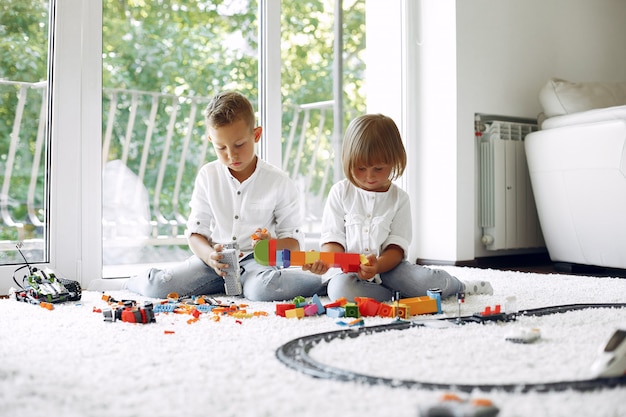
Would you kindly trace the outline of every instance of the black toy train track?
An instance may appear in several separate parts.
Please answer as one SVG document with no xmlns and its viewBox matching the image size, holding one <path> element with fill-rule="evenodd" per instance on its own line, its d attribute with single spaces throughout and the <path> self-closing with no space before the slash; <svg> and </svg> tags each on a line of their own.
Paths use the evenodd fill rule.
<svg viewBox="0 0 626 417">
<path fill-rule="evenodd" d="M 500 390 L 508 392 L 537 392 L 560 391 L 571 389 L 578 391 L 587 391 L 622 386 L 626 386 L 626 375 L 619 377 L 539 383 L 487 384 L 473 384 L 439 383 L 407 379 L 389 378 L 369 375 L 351 371 L 320 363 L 309 356 L 309 352 L 319 343 L 323 341 L 329 342 L 335 339 L 353 338 L 391 330 L 404 330 L 425 325 L 421 322 L 403 321 L 397 321 L 392 323 L 382 325 L 345 329 L 320 333 L 301 337 L 288 342 L 277 349 L 276 354 L 277 358 L 287 366 L 303 373 L 318 378 L 385 386 L 432 390 L 452 390 L 470 393 L 475 390 L 485 391 Z M 609 304 L 575 304 L 545 307 L 533 309 L 521 310 L 516 316 L 541 316 L 577 310 L 604 308 L 626 308 L 626 303 L 611 303 Z M 447 321 L 476 322 L 476 316 L 463 316 L 437 319 Z"/>
</svg>

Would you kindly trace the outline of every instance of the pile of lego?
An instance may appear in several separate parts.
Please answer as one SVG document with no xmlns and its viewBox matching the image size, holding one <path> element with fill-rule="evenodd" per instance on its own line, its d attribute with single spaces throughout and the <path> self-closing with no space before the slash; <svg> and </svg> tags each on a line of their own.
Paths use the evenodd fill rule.
<svg viewBox="0 0 626 417">
<path fill-rule="evenodd" d="M 363 325 L 361 318 L 366 316 L 393 317 L 405 319 L 411 316 L 425 314 L 441 314 L 441 292 L 435 289 L 428 291 L 426 296 L 400 299 L 392 303 L 380 302 L 371 298 L 357 297 L 354 302 L 350 302 L 343 298 L 324 305 L 316 294 L 308 301 L 303 297 L 297 297 L 290 303 L 277 303 L 276 308 L 276 315 L 288 318 L 300 318 L 325 314 L 333 318 L 352 318 L 357 320 L 347 323 L 353 325 Z M 342 321 L 338 324 L 346 324 Z"/>
<path fill-rule="evenodd" d="M 193 317 L 186 321 L 189 324 L 197 322 L 203 313 L 210 313 L 212 321 L 219 321 L 221 316 L 227 315 L 239 319 L 262 316 L 266 316 L 267 312 L 259 311 L 248 313 L 246 304 L 225 303 L 207 296 L 195 296 L 187 298 L 180 297 L 176 294 L 169 294 L 167 299 L 154 303 L 148 300 L 141 306 L 134 300 L 117 300 L 107 294 L 103 294 L 101 299 L 108 303 L 109 308 L 101 309 L 94 307 L 93 311 L 104 314 L 104 320 L 110 322 L 120 321 L 145 324 L 155 322 L 155 315 L 160 313 L 187 314 Z"/>
<path fill-rule="evenodd" d="M 280 317 L 300 319 L 309 316 L 327 315 L 332 318 L 351 318 L 356 319 L 347 323 L 338 320 L 338 324 L 357 325 L 364 325 L 362 317 L 373 316 L 405 319 L 415 315 L 428 314 L 441 314 L 441 293 L 437 290 L 430 290 L 426 296 L 400 299 L 390 303 L 380 302 L 371 298 L 357 297 L 353 303 L 344 298 L 324 304 L 316 294 L 308 300 L 304 297 L 297 297 L 287 303 L 276 303 L 275 308 L 275 314 Z M 176 294 L 170 294 L 164 301 L 146 301 L 140 306 L 136 300 L 117 300 L 109 295 L 103 293 L 102 298 L 109 307 L 102 309 L 94 307 L 93 312 L 102 313 L 105 321 L 112 322 L 119 321 L 144 324 L 155 322 L 157 314 L 186 314 L 193 316 L 186 322 L 190 324 L 195 322 L 204 314 L 211 314 L 211 319 L 218 322 L 221 316 L 227 315 L 236 319 L 242 319 L 261 316 L 268 316 L 267 312 L 261 311 L 247 312 L 248 305 L 223 302 L 214 298 L 206 296 L 180 297 Z"/>
</svg>

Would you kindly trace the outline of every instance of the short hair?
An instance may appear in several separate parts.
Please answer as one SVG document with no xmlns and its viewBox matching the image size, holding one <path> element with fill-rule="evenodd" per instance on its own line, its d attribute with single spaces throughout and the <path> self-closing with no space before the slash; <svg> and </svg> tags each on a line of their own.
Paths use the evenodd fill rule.
<svg viewBox="0 0 626 417">
<path fill-rule="evenodd" d="M 217 94 L 210 101 L 205 110 L 205 116 L 207 127 L 213 127 L 217 128 L 229 125 L 243 119 L 252 131 L 255 127 L 255 117 L 252 105 L 248 99 L 240 93 L 233 91 L 225 91 Z"/>
<path fill-rule="evenodd" d="M 366 114 L 353 119 L 348 126 L 344 138 L 342 150 L 342 162 L 345 176 L 352 183 L 356 185 L 352 170 L 357 166 L 373 166 L 377 164 L 392 165 L 390 180 L 395 180 L 403 174 L 406 166 L 407 157 L 400 133 L 394 121 L 390 118 L 381 114 Z"/>
</svg>

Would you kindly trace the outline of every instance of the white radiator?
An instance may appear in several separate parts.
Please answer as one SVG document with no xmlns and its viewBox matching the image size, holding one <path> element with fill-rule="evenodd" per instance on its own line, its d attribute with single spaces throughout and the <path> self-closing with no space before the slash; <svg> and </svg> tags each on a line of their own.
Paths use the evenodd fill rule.
<svg viewBox="0 0 626 417">
<path fill-rule="evenodd" d="M 482 242 L 488 250 L 516 249 L 545 247 L 539 223 L 528 171 L 524 148 L 524 139 L 527 134 L 538 129 L 535 120 L 476 114 L 475 135 L 478 141 L 479 151 L 480 226 L 482 227 Z"/>
</svg>

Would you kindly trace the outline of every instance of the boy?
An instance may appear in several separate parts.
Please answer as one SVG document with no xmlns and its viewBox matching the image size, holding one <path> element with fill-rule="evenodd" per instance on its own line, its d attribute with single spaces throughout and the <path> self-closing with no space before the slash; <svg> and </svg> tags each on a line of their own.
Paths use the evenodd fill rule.
<svg viewBox="0 0 626 417">
<path fill-rule="evenodd" d="M 224 293 L 224 276 L 229 265 L 223 262 L 222 250 L 227 243 L 237 243 L 241 251 L 240 267 L 243 296 L 253 301 L 274 301 L 291 299 L 296 296 L 310 296 L 323 291 L 321 276 L 297 269 L 279 269 L 256 264 L 252 253 L 255 239 L 277 238 L 277 249 L 300 250 L 303 234 L 300 229 L 301 217 L 301 199 L 295 185 L 284 172 L 257 157 L 254 146 L 261 140 L 262 126 L 255 127 L 254 111 L 249 100 L 237 92 L 227 91 L 216 95 L 209 104 L 205 112 L 209 140 L 213 145 L 218 159 L 203 166 L 197 175 L 190 203 L 191 212 L 187 222 L 186 236 L 193 255 L 182 263 L 168 270 L 151 269 L 144 274 L 131 277 L 126 284 L 127 289 L 153 298 L 165 298 L 168 293 L 175 292 L 182 296 Z"/>
</svg>

